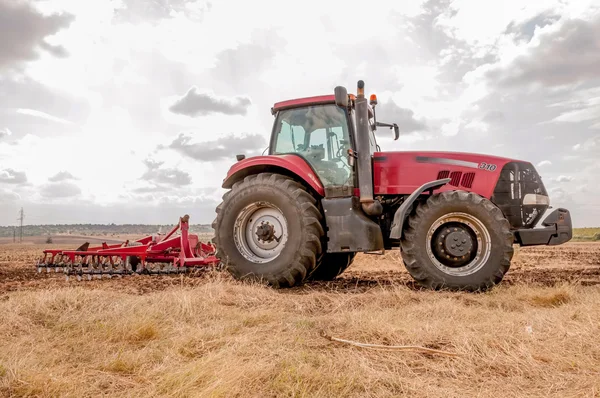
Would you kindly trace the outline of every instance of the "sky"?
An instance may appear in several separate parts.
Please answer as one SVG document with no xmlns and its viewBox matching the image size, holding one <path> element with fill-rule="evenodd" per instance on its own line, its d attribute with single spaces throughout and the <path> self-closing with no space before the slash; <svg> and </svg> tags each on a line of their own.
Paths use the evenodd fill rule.
<svg viewBox="0 0 600 398">
<path fill-rule="evenodd" d="M 437 150 L 478 152 L 530 161 L 536 166 L 551 196 L 551 205 L 570 209 L 575 227 L 600 225 L 600 1 L 568 1 L 564 0 L 483 2 L 479 0 L 448 0 L 369 2 L 308 0 L 291 2 L 215 0 L 0 0 L 0 225 L 15 225 L 20 207 L 24 208 L 26 224 L 102 223 L 176 223 L 180 215 L 190 214 L 192 223 L 210 223 L 223 193 L 221 183 L 236 154 L 258 155 L 266 148 L 273 120 L 269 109 L 276 102 L 292 98 L 333 93 L 334 86 L 345 85 L 352 93 L 359 78 L 365 81 L 367 94 L 378 94 L 378 120 L 399 123 L 402 137 L 396 142 L 387 128 L 377 132 L 382 150 Z"/>
</svg>

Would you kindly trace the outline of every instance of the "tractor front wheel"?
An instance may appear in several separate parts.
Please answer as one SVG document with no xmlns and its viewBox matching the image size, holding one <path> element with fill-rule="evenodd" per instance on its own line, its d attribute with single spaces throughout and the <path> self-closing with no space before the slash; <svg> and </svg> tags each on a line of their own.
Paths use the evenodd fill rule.
<svg viewBox="0 0 600 398">
<path fill-rule="evenodd" d="M 401 243 L 402 256 L 405 266 L 414 279 L 423 286 L 435 289 L 446 288 L 452 290 L 465 290 L 470 291 L 485 290 L 500 282 L 509 268 L 513 253 L 513 237 L 509 224 L 498 207 L 488 200 L 476 194 L 463 191 L 450 191 L 431 196 L 424 202 L 417 205 L 408 219 L 408 226 L 404 232 Z"/>
<path fill-rule="evenodd" d="M 321 255 L 322 249 L 321 242 L 324 232 L 321 222 L 322 217 L 316 206 L 316 201 L 301 184 L 288 177 L 272 173 L 260 173 L 236 182 L 224 196 L 223 201 L 216 209 L 217 216 L 212 225 L 215 231 L 216 254 L 222 264 L 236 279 L 261 281 L 277 287 L 300 285 L 316 266 L 316 259 Z"/>
</svg>

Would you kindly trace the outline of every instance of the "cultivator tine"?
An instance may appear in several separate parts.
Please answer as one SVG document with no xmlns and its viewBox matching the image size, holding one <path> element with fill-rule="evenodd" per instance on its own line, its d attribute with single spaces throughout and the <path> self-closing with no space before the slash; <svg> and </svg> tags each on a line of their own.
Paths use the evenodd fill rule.
<svg viewBox="0 0 600 398">
<path fill-rule="evenodd" d="M 86 279 L 119 277 L 131 275 L 155 275 L 186 274 L 217 266 L 219 261 L 214 255 L 216 249 L 214 245 L 200 242 L 197 235 L 188 234 L 189 224 L 189 216 L 180 217 L 179 223 L 167 235 L 159 237 L 152 235 L 131 242 L 127 239 L 124 243 L 109 245 L 103 242 L 101 246 L 91 247 L 88 241 L 74 250 L 60 250 L 54 249 L 44 250 L 43 256 L 36 264 L 39 273 L 45 268 L 48 274 L 53 268 L 57 272 L 63 271 L 67 280 L 74 276 L 79 280 Z M 175 234 L 179 229 L 180 235 Z"/>
</svg>

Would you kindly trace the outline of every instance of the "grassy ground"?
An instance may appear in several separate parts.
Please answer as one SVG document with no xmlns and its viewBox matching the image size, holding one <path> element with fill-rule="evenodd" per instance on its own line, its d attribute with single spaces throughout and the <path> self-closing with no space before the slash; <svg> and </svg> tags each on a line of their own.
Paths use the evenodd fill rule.
<svg viewBox="0 0 600 398">
<path fill-rule="evenodd" d="M 600 228 L 574 228 L 573 233 L 573 241 L 600 241 Z"/>
<path fill-rule="evenodd" d="M 223 273 L 211 272 L 200 278 L 168 277 L 149 280 L 170 279 L 170 285 L 155 284 L 156 290 L 136 291 L 116 280 L 69 283 L 55 277 L 45 289 L 35 273 L 17 289 L 0 294 L 0 396 L 95 397 L 100 395 L 132 397 L 237 397 L 299 397 L 470 396 L 513 397 L 530 396 L 581 397 L 600 396 L 600 284 L 549 280 L 531 284 L 526 277 L 537 265 L 546 271 L 565 269 L 581 273 L 600 265 L 600 244 L 574 244 L 544 256 L 544 249 L 518 250 L 511 278 L 488 293 L 477 294 L 422 291 L 411 286 L 394 252 L 383 257 L 360 255 L 340 283 L 314 285 L 278 291 L 260 286 L 237 283 Z M 418 345 L 458 353 L 456 358 L 424 354 L 370 350 L 332 342 L 320 336 L 322 331 L 336 337 L 370 343 Z M 14 249 L 0 254 L 0 270 L 32 260 Z M 362 284 L 375 272 L 373 284 Z M 385 281 L 382 275 L 401 275 Z"/>
</svg>

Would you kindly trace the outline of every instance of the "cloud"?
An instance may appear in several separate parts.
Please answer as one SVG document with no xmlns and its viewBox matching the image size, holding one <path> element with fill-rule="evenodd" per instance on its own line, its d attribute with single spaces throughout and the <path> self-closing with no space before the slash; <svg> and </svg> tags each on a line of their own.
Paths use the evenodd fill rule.
<svg viewBox="0 0 600 398">
<path fill-rule="evenodd" d="M 572 176 L 560 175 L 552 180 L 560 183 L 565 182 L 569 182 L 574 180 L 574 178 Z"/>
<path fill-rule="evenodd" d="M 201 17 L 205 12 L 210 11 L 212 4 L 209 2 L 193 0 L 122 0 L 122 6 L 116 9 L 114 15 L 116 21 L 126 21 L 136 23 L 152 21 L 153 22 L 171 18 L 175 15 L 182 13 L 188 16 L 196 16 Z"/>
<path fill-rule="evenodd" d="M 171 189 L 163 186 L 152 185 L 154 186 L 148 186 L 140 187 L 133 189 L 132 188 L 132 192 L 141 194 L 152 193 L 158 193 L 165 192 Z"/>
<path fill-rule="evenodd" d="M 16 192 L 5 190 L 0 190 L 0 204 L 7 203 L 13 203 L 18 201 L 22 198 Z"/>
<path fill-rule="evenodd" d="M 169 108 L 171 112 L 192 117 L 200 116 L 204 116 L 217 113 L 228 115 L 245 115 L 249 106 L 251 105 L 251 101 L 248 97 L 238 96 L 230 98 L 216 96 L 210 92 L 199 92 L 197 86 L 192 86 L 185 95 L 173 103 Z"/>
<path fill-rule="evenodd" d="M 426 130 L 427 127 L 424 121 L 416 119 L 412 110 L 398 106 L 398 105 L 391 100 L 376 106 L 376 112 L 377 120 L 382 122 L 398 124 L 400 132 L 413 132 Z"/>
<path fill-rule="evenodd" d="M 237 47 L 224 50 L 215 55 L 215 66 L 211 71 L 211 75 L 219 81 L 227 82 L 227 84 L 237 90 L 246 89 L 250 86 L 255 88 L 260 87 L 261 82 L 257 81 L 261 73 L 270 66 L 277 52 L 276 49 L 285 46 L 285 42 L 280 38 L 276 32 L 268 30 L 258 32 L 253 35 L 251 39 L 251 43 L 238 45 Z"/>
<path fill-rule="evenodd" d="M 483 121 L 489 124 L 499 124 L 505 120 L 505 115 L 501 112 L 497 110 L 493 110 L 486 112 L 482 120 Z"/>
<path fill-rule="evenodd" d="M 61 171 L 48 179 L 51 182 L 58 182 L 71 179 L 75 180 L 76 178 L 70 173 L 66 171 Z"/>
<path fill-rule="evenodd" d="M 73 124 L 73 123 L 69 121 L 49 114 L 41 111 L 30 109 L 29 109 L 20 108 L 16 110 L 17 113 L 41 118 L 47 120 L 59 123 L 66 124 Z"/>
<path fill-rule="evenodd" d="M 12 133 L 8 128 L 7 128 L 0 128 L 0 139 L 7 137 L 13 134 Z"/>
<path fill-rule="evenodd" d="M 539 168 L 552 165 L 552 162 L 548 160 L 543 160 L 537 164 L 537 168 Z"/>
<path fill-rule="evenodd" d="M 184 171 L 174 168 L 165 168 L 161 169 L 163 162 L 158 162 L 151 159 L 146 159 L 144 162 L 148 169 L 141 177 L 141 179 L 158 184 L 163 184 L 171 186 L 183 186 L 191 184 L 192 180 L 190 174 Z M 170 189 L 167 187 L 141 187 L 134 190 L 134 191 L 142 193 L 143 192 L 158 192 Z"/>
<path fill-rule="evenodd" d="M 452 137 L 450 136 L 455 136 L 459 133 L 460 123 L 457 121 L 453 121 L 446 123 L 441 126 L 441 132 L 443 136 L 447 136 Z"/>
<path fill-rule="evenodd" d="M 593 20 L 574 19 L 565 21 L 559 29 L 539 35 L 539 43 L 527 53 L 516 57 L 514 61 L 504 67 L 493 68 L 486 73 L 489 80 L 498 82 L 499 85 L 518 86 L 526 85 L 534 82 L 549 87 L 582 82 L 600 78 L 600 17 L 599 13 Z"/>
<path fill-rule="evenodd" d="M 582 143 L 578 143 L 572 146 L 572 149 L 575 151 L 587 152 L 592 150 L 596 151 L 600 151 L 600 134 L 599 134 L 592 136 L 587 139 Z"/>
<path fill-rule="evenodd" d="M 48 198 L 64 198 L 76 196 L 81 194 L 81 190 L 78 185 L 71 182 L 63 181 L 55 183 L 47 184 L 41 187 L 40 192 L 43 197 Z"/>
<path fill-rule="evenodd" d="M 551 10 L 547 10 L 525 21 L 517 23 L 515 21 L 511 21 L 507 27 L 505 32 L 509 34 L 514 34 L 515 40 L 528 42 L 533 38 L 536 28 L 541 28 L 553 24 L 559 20 L 560 16 L 556 14 Z"/>
<path fill-rule="evenodd" d="M 2 0 L 0 4 L 0 26 L 2 27 L 0 37 L 0 70 L 15 67 L 24 62 L 37 59 L 39 55 L 39 49 L 49 52 L 53 55 L 66 56 L 66 49 L 46 42 L 45 38 L 54 34 L 71 24 L 74 18 L 72 15 L 64 13 L 60 14 L 43 15 L 28 3 L 21 0 Z"/>
<path fill-rule="evenodd" d="M 3 126 L 9 126 L 16 140 L 28 133 L 44 136 L 63 134 L 80 131 L 80 126 L 86 122 L 90 114 L 91 108 L 89 101 L 81 96 L 68 93 L 64 89 L 46 86 L 28 77 L 23 76 L 16 79 L 5 78 L 0 71 L 0 118 Z"/>
<path fill-rule="evenodd" d="M 240 154 L 250 154 L 256 151 L 263 150 L 266 144 L 264 137 L 256 134 L 249 134 L 241 137 L 237 137 L 232 134 L 213 141 L 191 143 L 192 137 L 181 133 L 168 147 L 186 156 L 199 161 L 213 161 L 223 159 L 234 159 L 235 155 Z"/>
<path fill-rule="evenodd" d="M 17 171 L 10 168 L 6 168 L 8 169 L 0 170 L 0 182 L 8 183 L 13 184 L 21 184 L 27 182 L 27 177 L 25 172 Z"/>
</svg>

